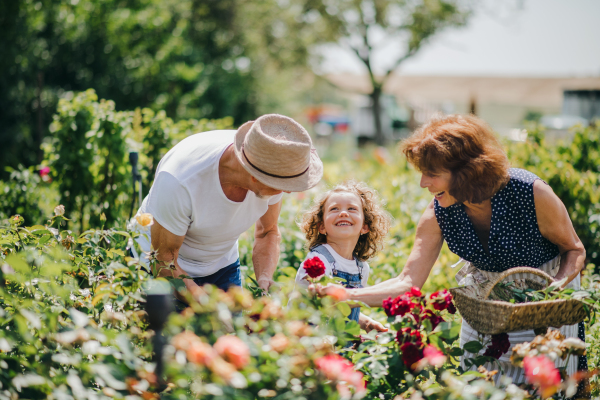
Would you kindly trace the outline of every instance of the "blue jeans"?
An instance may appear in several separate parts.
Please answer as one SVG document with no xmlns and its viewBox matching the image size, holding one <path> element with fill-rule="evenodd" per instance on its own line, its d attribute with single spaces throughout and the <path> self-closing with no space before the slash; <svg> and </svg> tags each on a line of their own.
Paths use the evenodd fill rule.
<svg viewBox="0 0 600 400">
<path fill-rule="evenodd" d="M 345 280 L 344 286 L 348 288 L 362 288 L 362 283 L 359 274 L 353 274 L 341 271 L 334 271 L 334 276 Z M 348 316 L 348 320 L 352 320 L 358 322 L 359 322 L 360 307 L 356 307 L 351 309 L 350 315 Z"/>
<path fill-rule="evenodd" d="M 230 286 L 242 286 L 240 264 L 240 260 L 238 259 L 233 263 L 225 267 L 210 275 L 202 277 L 193 278 L 193 281 L 200 286 L 207 284 L 212 284 L 223 290 L 228 290 Z M 177 299 L 175 301 L 176 309 L 179 311 L 183 310 L 188 305 Z"/>
</svg>

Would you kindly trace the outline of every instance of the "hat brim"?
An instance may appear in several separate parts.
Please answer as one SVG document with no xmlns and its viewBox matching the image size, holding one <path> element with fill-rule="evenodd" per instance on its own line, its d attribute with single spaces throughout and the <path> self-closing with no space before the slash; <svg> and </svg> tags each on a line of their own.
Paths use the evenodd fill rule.
<svg viewBox="0 0 600 400">
<path fill-rule="evenodd" d="M 301 192 L 312 188 L 320 182 L 323 174 L 323 165 L 314 147 L 311 151 L 310 158 L 310 164 L 307 171 L 300 176 L 292 178 L 277 178 L 263 173 L 257 170 L 247 162 L 245 158 L 242 154 L 242 149 L 246 135 L 255 121 L 249 121 L 239 127 L 235 135 L 234 144 L 234 150 L 238 160 L 246 171 L 262 183 L 274 189 L 292 192 Z"/>
</svg>

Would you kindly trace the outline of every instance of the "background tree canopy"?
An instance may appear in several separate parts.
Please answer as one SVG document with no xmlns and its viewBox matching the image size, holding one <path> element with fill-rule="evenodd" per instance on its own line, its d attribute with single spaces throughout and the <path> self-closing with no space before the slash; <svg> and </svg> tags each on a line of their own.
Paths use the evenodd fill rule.
<svg viewBox="0 0 600 400">
<path fill-rule="evenodd" d="M 309 62 L 313 45 L 338 42 L 342 37 L 362 60 L 371 74 L 375 107 L 385 80 L 373 76 L 371 53 L 376 47 L 371 38 L 373 29 L 384 29 L 388 35 L 386 40 L 398 40 L 398 46 L 407 46 L 405 57 L 413 55 L 428 38 L 443 28 L 463 24 L 468 13 L 458 6 L 459 0 L 434 0 L 404 1 L 362 0 L 358 1 L 268 0 L 253 2 L 242 0 L 24 0 L 0 3 L 0 29 L 3 39 L 0 43 L 0 141 L 0 170 L 7 166 L 34 165 L 42 161 L 43 153 L 40 149 L 58 102 L 65 92 L 94 89 L 99 98 L 114 100 L 117 110 L 132 110 L 140 106 L 163 111 L 173 120 L 233 117 L 235 126 L 266 112 L 299 113 L 304 105 L 314 100 L 314 75 L 310 73 Z"/>
<path fill-rule="evenodd" d="M 100 97 L 114 100 L 120 110 L 147 107 L 166 110 L 167 114 L 175 118 L 215 118 L 232 115 L 236 122 L 248 120 L 256 115 L 255 83 L 239 30 L 235 26 L 236 3 L 232 0 L 84 0 L 26 1 L 0 3 L 0 21 L 3 38 L 0 44 L 0 71 L 0 119 L 1 123 L 0 138 L 4 144 L 0 150 L 0 157 L 5 165 L 32 164 L 41 161 L 40 143 L 46 133 L 58 99 L 66 91 L 94 88 Z"/>
</svg>

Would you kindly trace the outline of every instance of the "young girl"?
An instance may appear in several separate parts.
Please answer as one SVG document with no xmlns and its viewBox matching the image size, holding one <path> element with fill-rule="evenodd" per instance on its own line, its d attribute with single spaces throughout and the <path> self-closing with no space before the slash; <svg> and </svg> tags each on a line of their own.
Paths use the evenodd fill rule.
<svg viewBox="0 0 600 400">
<path fill-rule="evenodd" d="M 317 257 L 322 261 L 326 268 L 325 272 L 326 276 L 341 278 L 345 287 L 361 288 L 366 286 L 369 274 L 369 266 L 366 260 L 374 256 L 381 247 L 389 228 L 391 219 L 388 213 L 383 210 L 375 191 L 366 186 L 366 184 L 349 181 L 336 187 L 325 193 L 303 217 L 300 227 L 307 237 L 307 246 L 310 252 L 298 271 L 295 281 L 308 286 L 307 275 L 304 266 L 307 260 Z M 386 331 L 383 325 L 360 312 L 360 307 L 352 309 L 349 319 L 357 321 L 364 330 L 369 331 L 373 329 L 380 331 Z"/>
</svg>

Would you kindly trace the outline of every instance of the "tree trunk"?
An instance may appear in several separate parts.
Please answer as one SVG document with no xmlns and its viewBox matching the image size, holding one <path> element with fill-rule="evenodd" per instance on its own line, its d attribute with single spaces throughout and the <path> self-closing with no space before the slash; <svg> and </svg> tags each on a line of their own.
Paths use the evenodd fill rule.
<svg viewBox="0 0 600 400">
<path fill-rule="evenodd" d="M 370 96 L 372 101 L 372 105 L 373 119 L 375 127 L 375 137 L 374 137 L 376 144 L 380 146 L 384 146 L 386 141 L 382 127 L 381 116 L 381 102 L 380 102 L 382 91 L 382 87 L 375 87 L 372 92 Z"/>
</svg>

